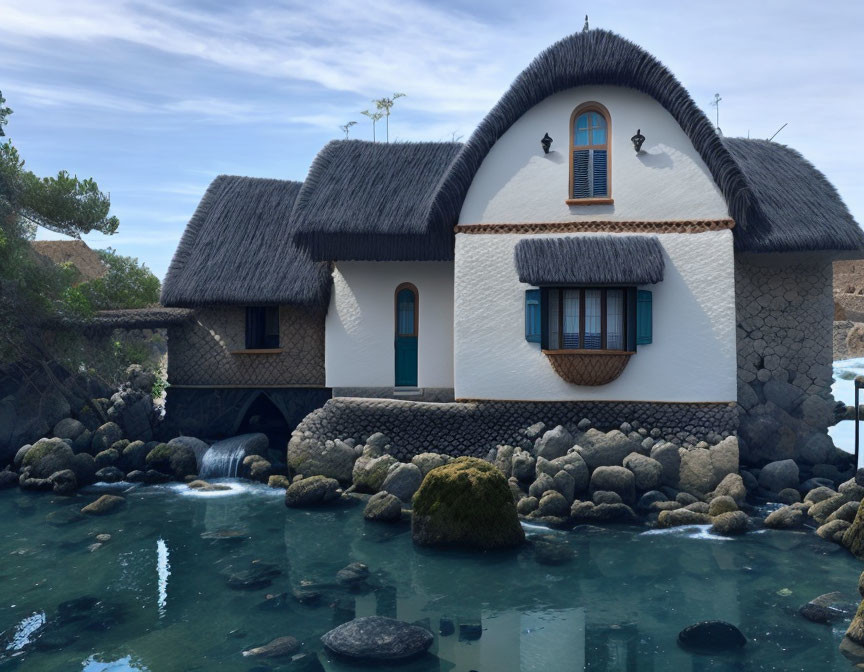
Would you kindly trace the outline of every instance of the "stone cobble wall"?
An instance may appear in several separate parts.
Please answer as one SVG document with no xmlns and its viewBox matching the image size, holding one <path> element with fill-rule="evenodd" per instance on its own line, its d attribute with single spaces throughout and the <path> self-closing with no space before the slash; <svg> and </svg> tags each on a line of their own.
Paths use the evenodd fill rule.
<svg viewBox="0 0 864 672">
<path fill-rule="evenodd" d="M 653 438 L 662 438 L 682 446 L 694 446 L 701 440 L 713 445 L 735 433 L 739 415 L 735 404 L 694 404 L 594 402 L 507 402 L 495 401 L 444 403 L 429 403 L 379 399 L 334 398 L 305 418 L 294 433 L 320 441 L 352 438 L 361 444 L 371 433 L 382 432 L 390 438 L 395 457 L 404 461 L 422 452 L 437 452 L 457 456 L 465 455 L 482 457 L 499 444 L 531 446 L 534 442 L 526 439 L 525 428 L 542 421 L 548 429 L 561 424 L 577 437 L 580 420 L 587 419 L 594 428 L 606 431 L 619 428 L 625 421 Z"/>
<path fill-rule="evenodd" d="M 171 385 L 245 385 L 252 386 L 287 385 L 324 386 L 324 314 L 314 310 L 290 306 L 280 306 L 280 346 L 283 351 L 278 354 L 230 354 L 245 349 L 245 306 L 219 306 L 196 309 L 194 320 L 187 324 L 170 328 L 168 334 L 168 380 Z"/>
<path fill-rule="evenodd" d="M 813 255 L 809 259 L 786 257 L 736 257 L 737 348 L 738 360 L 738 402 L 742 415 L 740 431 L 742 461 L 755 463 L 790 458 L 813 464 L 831 460 L 831 443 L 825 431 L 835 420 L 834 401 L 831 395 L 833 348 L 833 324 L 832 267 L 830 259 Z"/>
</svg>

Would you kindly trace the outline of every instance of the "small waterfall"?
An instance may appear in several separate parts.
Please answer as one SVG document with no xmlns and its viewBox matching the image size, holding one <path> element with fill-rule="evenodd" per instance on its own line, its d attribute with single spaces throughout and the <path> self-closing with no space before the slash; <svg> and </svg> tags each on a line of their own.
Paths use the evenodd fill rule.
<svg viewBox="0 0 864 672">
<path fill-rule="evenodd" d="M 245 456 L 250 441 L 259 440 L 260 434 L 245 434 L 218 441 L 209 447 L 202 459 L 199 474 L 201 478 L 214 478 L 223 477 L 236 478 L 241 464 Z"/>
</svg>

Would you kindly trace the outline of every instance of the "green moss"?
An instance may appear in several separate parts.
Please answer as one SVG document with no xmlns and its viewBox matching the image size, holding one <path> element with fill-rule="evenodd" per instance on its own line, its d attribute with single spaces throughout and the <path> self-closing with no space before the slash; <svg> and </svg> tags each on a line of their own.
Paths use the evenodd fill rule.
<svg viewBox="0 0 864 672">
<path fill-rule="evenodd" d="M 859 506 L 856 516 L 852 524 L 846 531 L 843 536 L 842 543 L 846 547 L 855 555 L 859 557 L 864 557 L 864 499 Z"/>
<path fill-rule="evenodd" d="M 415 542 L 426 545 L 452 545 L 486 549 L 510 547 L 524 543 L 524 533 L 520 525 L 508 483 L 499 470 L 489 463 L 475 458 L 461 457 L 446 465 L 432 469 L 427 475 L 413 499 L 412 528 Z"/>
<path fill-rule="evenodd" d="M 164 464 L 169 461 L 172 453 L 171 447 L 164 443 L 160 443 L 149 452 L 146 457 L 146 464 L 149 466 L 156 464 Z"/>
<path fill-rule="evenodd" d="M 61 448 L 57 443 L 49 441 L 39 441 L 26 452 L 22 462 L 25 467 L 34 465 L 40 461 L 45 457 L 52 454 Z M 68 448 L 67 444 L 63 443 L 62 445 Z"/>
<path fill-rule="evenodd" d="M 859 645 L 864 645 L 864 601 L 862 601 L 858 608 L 856 613 L 846 633 L 847 637 Z"/>
</svg>

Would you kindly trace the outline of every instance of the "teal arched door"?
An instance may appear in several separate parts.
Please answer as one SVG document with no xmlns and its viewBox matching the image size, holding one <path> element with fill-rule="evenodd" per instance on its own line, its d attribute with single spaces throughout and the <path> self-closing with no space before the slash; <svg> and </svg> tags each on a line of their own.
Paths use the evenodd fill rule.
<svg viewBox="0 0 864 672">
<path fill-rule="evenodd" d="M 418 323 L 419 311 L 418 293 L 415 286 L 409 283 L 403 283 L 396 288 L 395 299 L 395 386 L 417 387 L 418 379 Z"/>
</svg>

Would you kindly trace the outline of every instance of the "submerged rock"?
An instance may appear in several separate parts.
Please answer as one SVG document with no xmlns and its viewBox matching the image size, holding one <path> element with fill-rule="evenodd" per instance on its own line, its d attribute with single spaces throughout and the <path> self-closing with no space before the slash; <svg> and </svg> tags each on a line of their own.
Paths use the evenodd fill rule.
<svg viewBox="0 0 864 672">
<path fill-rule="evenodd" d="M 698 525 L 712 523 L 711 517 L 707 514 L 696 512 L 683 508 L 673 510 L 661 511 L 658 518 L 658 527 L 663 528 L 667 528 L 686 525 Z"/>
<path fill-rule="evenodd" d="M 679 633 L 677 641 L 679 645 L 686 650 L 695 652 L 714 653 L 719 653 L 738 650 L 746 645 L 747 639 L 737 627 L 724 621 L 705 621 L 687 627 Z"/>
<path fill-rule="evenodd" d="M 359 562 L 353 562 L 348 565 L 337 572 L 336 577 L 339 582 L 346 585 L 352 585 L 363 582 L 369 577 L 370 573 L 368 566 Z"/>
<path fill-rule="evenodd" d="M 337 480 L 321 476 L 313 476 L 292 483 L 286 490 L 285 503 L 287 507 L 298 507 L 322 505 L 331 502 L 339 497 L 339 484 Z"/>
<path fill-rule="evenodd" d="M 377 616 L 369 616 L 352 620 L 326 633 L 321 639 L 324 646 L 335 654 L 359 661 L 378 662 L 396 661 L 414 657 L 426 651 L 433 642 L 433 635 L 429 630 L 393 619 Z"/>
<path fill-rule="evenodd" d="M 248 569 L 235 572 L 228 575 L 227 579 L 227 583 L 230 588 L 241 590 L 254 590 L 268 586 L 272 583 L 272 579 L 281 574 L 281 570 L 275 565 L 268 563 L 253 560 Z"/>
<path fill-rule="evenodd" d="M 491 464 L 475 458 L 461 457 L 447 465 L 431 470 L 423 481 L 413 500 L 412 535 L 416 544 L 432 546 L 457 546 L 480 549 L 506 548 L 521 545 L 525 539 L 508 483 L 501 472 Z"/>
<path fill-rule="evenodd" d="M 120 509 L 126 503 L 126 499 L 120 496 L 106 494 L 81 509 L 81 513 L 91 515 L 106 515 L 114 512 Z"/>
<path fill-rule="evenodd" d="M 296 638 L 289 636 L 277 638 L 265 645 L 242 651 L 242 655 L 246 657 L 273 658 L 293 655 L 300 647 L 300 643 Z"/>
</svg>

